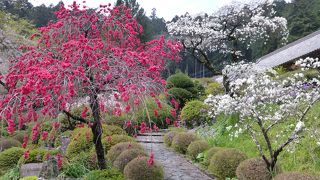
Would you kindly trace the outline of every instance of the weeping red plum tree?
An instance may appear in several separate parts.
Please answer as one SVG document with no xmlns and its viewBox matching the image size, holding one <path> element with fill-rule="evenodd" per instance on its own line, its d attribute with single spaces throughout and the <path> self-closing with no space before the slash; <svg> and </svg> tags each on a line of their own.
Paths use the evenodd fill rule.
<svg viewBox="0 0 320 180">
<path fill-rule="evenodd" d="M 97 11 L 89 11 L 85 6 L 81 7 L 75 2 L 68 8 L 62 7 L 56 13 L 57 21 L 39 29 L 39 33 L 34 35 L 39 39 L 37 46 L 25 47 L 25 53 L 11 64 L 8 74 L 1 76 L 0 79 L 9 92 L 0 101 L 0 118 L 6 120 L 9 133 L 13 133 L 16 128 L 33 121 L 37 121 L 39 115 L 54 116 L 62 112 L 74 120 L 91 126 L 99 167 L 102 169 L 106 167 L 101 139 L 102 130 L 101 125 L 101 112 L 105 107 L 102 95 L 113 96 L 126 105 L 125 108 L 117 106 L 112 109 L 115 114 L 119 114 L 123 111 L 127 111 L 134 106 L 140 103 L 139 97 L 160 92 L 165 84 L 160 74 L 164 67 L 166 59 L 179 60 L 179 53 L 182 46 L 177 42 L 163 39 L 165 37 L 145 43 L 140 42 L 138 35 L 143 29 L 131 14 L 131 10 L 123 6 L 101 5 Z M 79 117 L 69 112 L 69 106 L 83 96 L 89 96 L 89 106 L 85 111 L 92 110 L 92 120 L 85 116 L 85 112 Z M 38 122 L 33 129 L 33 135 L 40 134 Z"/>
</svg>

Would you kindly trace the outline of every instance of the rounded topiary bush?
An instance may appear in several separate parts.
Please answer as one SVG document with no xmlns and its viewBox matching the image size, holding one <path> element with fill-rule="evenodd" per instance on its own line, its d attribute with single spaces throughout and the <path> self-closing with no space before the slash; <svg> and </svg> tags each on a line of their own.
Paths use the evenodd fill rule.
<svg viewBox="0 0 320 180">
<path fill-rule="evenodd" d="M 36 176 L 29 176 L 25 177 L 20 179 L 21 180 L 38 180 L 38 177 Z"/>
<path fill-rule="evenodd" d="M 118 169 L 119 169 L 122 173 L 125 167 L 129 162 L 137 157 L 142 156 L 147 156 L 147 155 L 143 150 L 139 149 L 129 149 L 124 151 L 116 158 L 116 159 L 113 164 L 114 167 Z"/>
<path fill-rule="evenodd" d="M 172 147 L 178 152 L 185 154 L 190 143 L 196 140 L 197 140 L 197 138 L 195 134 L 191 133 L 181 132 L 183 133 L 178 133 L 178 134 L 174 136 L 172 143 Z"/>
<path fill-rule="evenodd" d="M 171 131 L 167 133 L 164 135 L 164 142 L 167 147 L 170 147 L 172 143 L 174 136 L 175 136 L 180 132 L 173 131 Z"/>
<path fill-rule="evenodd" d="M 20 158 L 24 153 L 25 150 L 23 148 L 13 147 L 12 147 L 0 153 L 0 176 L 4 174 L 10 169 L 16 166 Z"/>
<path fill-rule="evenodd" d="M 282 173 L 277 175 L 274 179 L 275 180 L 319 180 L 320 178 L 304 173 L 298 172 L 285 172 L 287 173 Z"/>
<path fill-rule="evenodd" d="M 236 177 L 236 170 L 239 164 L 247 158 L 246 154 L 236 149 L 226 149 L 219 151 L 211 158 L 210 163 L 208 170 L 212 173 L 219 179 L 232 178 Z"/>
<path fill-rule="evenodd" d="M 187 75 L 183 73 L 177 73 L 175 74 L 174 74 L 169 77 L 168 76 L 167 83 L 167 88 L 171 88 L 174 87 L 186 89 L 187 88 L 194 87 L 194 84 L 191 78 Z"/>
<path fill-rule="evenodd" d="M 113 125 L 109 125 L 103 124 L 102 127 L 103 133 L 103 137 L 115 135 L 126 135 L 126 133 L 121 127 Z"/>
<path fill-rule="evenodd" d="M 198 154 L 203 152 L 208 149 L 209 149 L 210 146 L 209 145 L 205 140 L 199 140 L 191 142 L 189 146 L 188 145 L 187 154 L 191 159 L 195 160 L 197 158 Z"/>
<path fill-rule="evenodd" d="M 259 158 L 251 158 L 253 159 L 248 159 L 240 163 L 236 170 L 236 174 L 238 179 L 241 180 L 270 180 L 272 179 L 272 175 L 267 168 L 266 164 L 263 159 Z"/>
<path fill-rule="evenodd" d="M 84 179 L 85 180 L 123 180 L 124 178 L 123 174 L 117 170 L 115 169 L 105 169 L 103 170 L 97 170 L 91 171 L 88 173 Z"/>
<path fill-rule="evenodd" d="M 180 107 L 183 107 L 187 101 L 192 99 L 193 97 L 194 99 L 194 95 L 190 92 L 187 90 L 182 88 L 178 88 L 174 87 L 175 88 L 172 88 L 168 90 L 168 94 L 170 95 L 170 98 L 175 98 L 180 103 Z"/>
<path fill-rule="evenodd" d="M 131 161 L 125 166 L 124 173 L 125 179 L 132 180 L 163 180 L 164 178 L 164 172 L 162 167 L 156 162 L 154 164 L 150 165 L 148 163 L 149 158 L 147 157 L 137 157 Z"/>
<path fill-rule="evenodd" d="M 21 143 L 17 140 L 12 138 L 1 138 L 0 141 L 0 152 L 10 148 L 13 147 L 21 147 Z"/>
<path fill-rule="evenodd" d="M 113 163 L 120 154 L 124 151 L 128 149 L 138 149 L 143 150 L 143 148 L 140 144 L 133 142 L 121 142 L 123 143 L 119 143 L 114 146 L 112 146 L 110 150 L 108 152 L 106 156 L 107 161 Z"/>
<path fill-rule="evenodd" d="M 221 84 L 217 82 L 212 82 L 210 83 L 209 83 L 205 90 L 205 94 L 208 95 L 210 94 L 214 96 L 221 94 L 223 94 L 225 91 L 224 86 Z"/>
<path fill-rule="evenodd" d="M 92 141 L 92 132 L 90 128 L 76 128 L 72 133 L 70 142 L 66 150 L 66 156 L 69 158 L 71 158 L 84 151 L 86 152 L 90 150 L 93 146 L 94 145 Z"/>
<path fill-rule="evenodd" d="M 221 150 L 225 149 L 226 148 L 218 147 L 214 147 L 210 148 L 207 152 L 204 153 L 204 165 L 208 166 L 210 162 L 210 161 L 213 156 L 214 155 Z"/>
<path fill-rule="evenodd" d="M 193 100 L 186 103 L 181 112 L 181 119 L 184 124 L 188 127 L 193 127 L 198 126 L 204 123 L 208 120 L 208 114 L 207 112 L 209 107 L 201 101 L 197 100 Z"/>
<path fill-rule="evenodd" d="M 121 142 L 135 142 L 135 139 L 133 137 L 126 135 L 111 135 L 113 136 L 108 136 L 104 138 L 102 144 L 103 142 L 104 149 L 106 154 L 110 149 L 111 147 Z"/>
</svg>

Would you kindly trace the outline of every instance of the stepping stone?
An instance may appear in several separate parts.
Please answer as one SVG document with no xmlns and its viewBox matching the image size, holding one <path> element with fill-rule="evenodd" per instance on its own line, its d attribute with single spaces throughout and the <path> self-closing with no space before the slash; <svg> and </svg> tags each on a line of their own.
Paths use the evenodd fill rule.
<svg viewBox="0 0 320 180">
<path fill-rule="evenodd" d="M 155 160 L 158 162 L 163 166 L 165 174 L 165 180 L 212 180 L 214 179 L 209 176 L 203 172 L 194 165 L 187 160 L 186 161 L 185 157 L 165 147 L 164 144 L 160 143 L 141 143 L 148 152 L 153 152 Z"/>
<path fill-rule="evenodd" d="M 43 163 L 30 163 L 26 164 L 23 164 L 20 169 L 20 177 L 32 176 L 36 176 L 39 177 L 41 169 L 42 169 Z"/>
<path fill-rule="evenodd" d="M 163 137 L 161 136 L 137 136 L 136 140 L 139 142 L 148 143 L 163 143 L 164 141 L 163 142 Z"/>
</svg>

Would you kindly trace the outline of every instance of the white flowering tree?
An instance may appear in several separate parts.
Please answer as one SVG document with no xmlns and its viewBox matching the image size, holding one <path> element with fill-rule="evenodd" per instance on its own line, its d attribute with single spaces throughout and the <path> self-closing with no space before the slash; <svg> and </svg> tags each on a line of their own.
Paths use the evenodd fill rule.
<svg viewBox="0 0 320 180">
<path fill-rule="evenodd" d="M 276 72 L 269 70 L 264 70 L 256 68 L 255 64 L 248 64 L 238 63 L 240 64 L 230 65 L 225 68 L 224 72 L 227 77 L 232 77 L 230 83 L 230 89 L 233 95 L 210 96 L 204 101 L 211 106 L 216 116 L 221 113 L 227 114 L 238 113 L 240 118 L 237 128 L 249 133 L 257 147 L 270 172 L 274 172 L 279 154 L 283 151 L 285 147 L 299 139 L 299 136 L 303 129 L 306 115 L 315 102 L 319 101 L 319 89 L 318 87 L 319 81 L 315 79 L 308 82 L 302 73 L 297 74 L 292 77 L 285 79 L 278 78 Z M 289 131 L 290 136 L 284 136 L 283 131 Z M 307 64 L 306 60 L 301 62 L 303 65 Z M 320 63 L 313 62 L 317 67 Z"/>
<path fill-rule="evenodd" d="M 288 35 L 286 18 L 276 17 L 272 1 L 268 0 L 255 0 L 248 3 L 234 2 L 233 4 L 222 7 L 217 11 L 210 15 L 205 14 L 194 16 L 187 14 L 167 24 L 169 33 L 174 37 L 181 40 L 185 49 L 193 55 L 197 61 L 204 64 L 207 68 L 213 72 L 217 72 L 215 66 L 209 58 L 208 55 L 209 52 L 217 52 L 229 56 L 231 55 L 233 62 L 237 62 L 241 57 L 242 53 L 239 48 L 240 45 L 244 45 L 250 48 L 250 45 L 258 40 L 268 40 L 271 34 L 279 38 L 285 43 Z"/>
</svg>

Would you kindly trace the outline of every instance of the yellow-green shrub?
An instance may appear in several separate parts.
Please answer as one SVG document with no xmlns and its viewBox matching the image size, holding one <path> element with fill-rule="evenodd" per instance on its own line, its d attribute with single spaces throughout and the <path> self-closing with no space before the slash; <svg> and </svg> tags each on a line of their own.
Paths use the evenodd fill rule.
<svg viewBox="0 0 320 180">
<path fill-rule="evenodd" d="M 51 155 L 52 157 L 60 152 L 58 150 L 54 150 L 38 149 L 34 149 L 29 151 L 29 156 L 26 160 L 23 156 L 21 157 L 20 158 L 18 164 L 20 165 L 30 163 L 37 163 L 45 161 L 47 156 Z"/>
<path fill-rule="evenodd" d="M 147 156 L 147 155 L 143 150 L 139 149 L 129 149 L 124 151 L 116 158 L 116 159 L 113 164 L 114 167 L 118 169 L 119 169 L 122 173 L 125 167 L 129 162 L 137 157 L 142 156 Z"/>
<path fill-rule="evenodd" d="M 209 165 L 210 161 L 213 156 L 214 155 L 219 151 L 227 148 L 217 147 L 213 147 L 211 148 L 206 152 L 204 154 L 204 163 L 207 167 Z"/>
<path fill-rule="evenodd" d="M 24 153 L 24 149 L 23 148 L 13 147 L 1 152 L 0 153 L 0 176 L 4 174 L 10 169 L 16 166 L 20 158 Z"/>
<path fill-rule="evenodd" d="M 122 173 L 115 169 L 106 169 L 102 170 L 98 170 L 90 171 L 86 176 L 84 179 L 85 180 L 124 180 L 124 177 Z"/>
<path fill-rule="evenodd" d="M 236 149 L 226 149 L 219 151 L 211 158 L 210 163 L 208 170 L 212 173 L 219 179 L 232 178 L 236 177 L 236 170 L 239 164 L 247 158 L 246 154 Z"/>
<path fill-rule="evenodd" d="M 20 179 L 21 180 L 38 180 L 38 177 L 36 176 L 29 176 L 25 177 Z"/>
<path fill-rule="evenodd" d="M 139 149 L 143 150 L 143 148 L 140 144 L 133 142 L 121 142 L 123 143 L 119 143 L 111 147 L 111 148 L 108 152 L 106 156 L 107 161 L 111 163 L 113 163 L 120 154 L 124 151 L 128 149 Z"/>
<path fill-rule="evenodd" d="M 208 95 L 210 94 L 214 96 L 221 94 L 222 94 L 226 91 L 225 90 L 222 84 L 221 84 L 217 82 L 211 82 L 213 83 L 209 83 L 205 90 L 205 94 Z"/>
<path fill-rule="evenodd" d="M 178 133 L 178 134 L 174 136 L 171 146 L 178 152 L 185 154 L 190 143 L 196 140 L 197 140 L 197 138 L 195 134 L 191 133 L 181 132 L 183 133 Z"/>
<path fill-rule="evenodd" d="M 110 125 L 103 124 L 102 127 L 103 133 L 103 137 L 115 135 L 126 135 L 126 133 L 122 128 L 118 126 Z"/>
<path fill-rule="evenodd" d="M 105 137 L 102 142 L 104 147 L 105 153 L 107 153 L 110 149 L 113 146 L 121 142 L 135 142 L 135 139 L 134 138 L 127 135 L 113 135 L 111 136 Z"/>
<path fill-rule="evenodd" d="M 172 143 L 174 136 L 178 134 L 180 132 L 173 131 L 171 131 L 167 133 L 164 135 L 164 142 L 167 147 L 170 147 Z"/>
<path fill-rule="evenodd" d="M 320 179 L 319 177 L 315 177 L 306 173 L 296 172 L 285 172 L 287 173 L 282 173 L 278 175 L 273 179 L 276 180 L 318 180 Z"/>
<path fill-rule="evenodd" d="M 149 157 L 137 157 L 131 161 L 125 166 L 124 173 L 125 179 L 132 180 L 163 180 L 164 178 L 164 172 L 162 167 L 156 162 L 153 165 L 149 165 L 148 162 Z"/>
<path fill-rule="evenodd" d="M 181 118 L 182 122 L 184 122 L 187 127 L 191 127 L 198 126 L 204 123 L 208 120 L 207 112 L 209 107 L 201 101 L 197 100 L 193 100 L 186 103 L 181 112 Z"/>
<path fill-rule="evenodd" d="M 209 149 L 210 146 L 209 145 L 205 140 L 199 140 L 191 142 L 189 146 L 188 145 L 187 154 L 192 160 L 195 160 L 197 158 L 198 154 L 203 152 L 208 149 Z"/>
<path fill-rule="evenodd" d="M 66 150 L 66 156 L 69 158 L 76 156 L 83 151 L 87 152 L 88 151 L 93 147 L 92 136 L 93 138 L 92 132 L 90 128 L 76 128 L 72 133 L 70 142 Z"/>
</svg>

